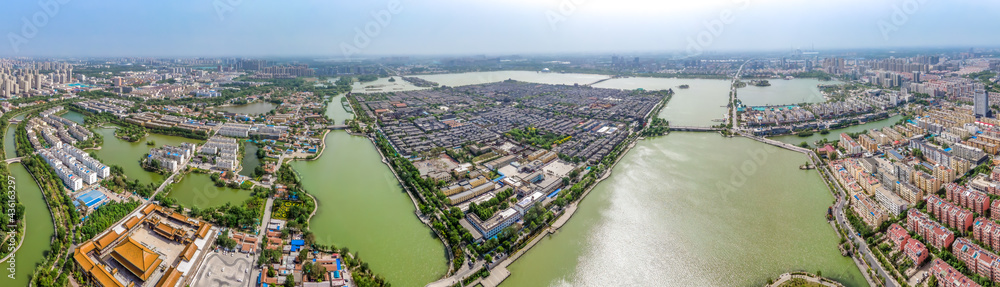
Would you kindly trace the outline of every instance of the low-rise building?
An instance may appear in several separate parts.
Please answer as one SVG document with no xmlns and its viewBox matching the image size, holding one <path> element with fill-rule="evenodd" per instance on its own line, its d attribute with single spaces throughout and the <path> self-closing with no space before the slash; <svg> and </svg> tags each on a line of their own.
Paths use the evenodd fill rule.
<svg viewBox="0 0 1000 287">
<path fill-rule="evenodd" d="M 484 239 L 489 239 L 497 235 L 505 228 L 511 225 L 521 218 L 521 214 L 512 208 L 508 208 L 497 213 L 492 217 L 484 221 L 479 219 L 474 213 L 470 213 L 466 216 L 471 224 L 482 234 Z"/>
<path fill-rule="evenodd" d="M 884 187 L 878 187 L 875 192 L 875 198 L 884 209 L 888 211 L 891 216 L 897 217 L 901 214 L 907 210 L 909 203 L 905 200 L 893 193 L 889 190 Z"/>
<path fill-rule="evenodd" d="M 906 241 L 903 247 L 903 252 L 914 262 L 914 266 L 918 266 L 922 264 L 927 258 L 929 252 L 925 245 L 918 240 L 911 238 Z"/>
<path fill-rule="evenodd" d="M 886 219 L 885 213 L 877 203 L 869 197 L 863 194 L 855 194 L 851 203 L 852 208 L 862 219 L 865 223 L 871 227 L 876 228 Z"/>
</svg>

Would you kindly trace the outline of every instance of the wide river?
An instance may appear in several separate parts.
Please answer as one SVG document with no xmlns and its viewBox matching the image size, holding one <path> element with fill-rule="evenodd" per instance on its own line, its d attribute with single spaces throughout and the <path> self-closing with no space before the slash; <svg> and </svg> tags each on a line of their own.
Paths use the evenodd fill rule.
<svg viewBox="0 0 1000 287">
<path fill-rule="evenodd" d="M 575 216 L 557 233 L 547 238 L 509 267 L 512 275 L 503 286 L 605 286 L 609 284 L 635 286 L 737 286 L 760 285 L 782 273 L 795 270 L 819 271 L 850 286 L 865 286 L 862 275 L 849 258 L 841 256 L 836 246 L 840 240 L 823 216 L 834 200 L 817 172 L 796 169 L 808 159 L 801 154 L 783 150 L 742 138 L 727 139 L 716 134 L 674 133 L 667 136 L 640 141 L 613 171 L 613 175 L 599 185 L 581 204 Z M 625 78 L 605 81 L 599 87 L 655 90 L 689 84 L 689 89 L 674 89 L 676 94 L 660 115 L 675 125 L 710 125 L 725 112 L 729 82 L 721 80 Z M 794 93 L 783 102 L 772 99 L 771 104 L 787 104 L 801 101 Z M 798 85 L 803 92 L 816 85 L 810 82 Z"/>
<path fill-rule="evenodd" d="M 815 171 L 801 171 L 797 167 L 807 160 L 805 156 L 743 138 L 728 139 L 712 133 L 673 133 L 668 136 L 640 141 L 613 170 L 613 175 L 598 185 L 582 203 L 573 218 L 555 234 L 548 237 L 510 266 L 511 275 L 503 286 L 606 286 L 610 283 L 622 286 L 758 286 L 782 273 L 795 270 L 818 271 L 850 286 L 864 286 L 864 279 L 850 259 L 840 255 L 836 246 L 840 240 L 823 216 L 834 200 Z"/>
</svg>

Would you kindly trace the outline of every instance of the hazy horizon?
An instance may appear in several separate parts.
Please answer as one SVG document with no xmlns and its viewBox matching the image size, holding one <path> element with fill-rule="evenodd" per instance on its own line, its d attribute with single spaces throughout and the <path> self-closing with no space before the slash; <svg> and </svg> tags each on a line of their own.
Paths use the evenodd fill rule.
<svg viewBox="0 0 1000 287">
<path fill-rule="evenodd" d="M 500 3 L 454 0 L 383 0 L 367 2 L 325 1 L 268 2 L 249 0 L 185 0 L 165 2 L 44 0 L 40 2 L 8 3 L 0 22 L 7 41 L 0 45 L 1 56 L 101 57 L 108 56 L 193 57 L 233 56 L 276 57 L 328 57 L 335 60 L 382 56 L 599 54 L 603 53 L 684 54 L 727 52 L 776 52 L 796 49 L 811 50 L 938 48 L 1000 47 L 1000 38 L 993 37 L 1000 27 L 993 11 L 1000 11 L 1000 2 L 964 0 L 946 2 L 929 0 L 869 1 L 857 0 L 827 1 L 759 0 L 655 1 L 625 0 L 511 0 Z"/>
</svg>

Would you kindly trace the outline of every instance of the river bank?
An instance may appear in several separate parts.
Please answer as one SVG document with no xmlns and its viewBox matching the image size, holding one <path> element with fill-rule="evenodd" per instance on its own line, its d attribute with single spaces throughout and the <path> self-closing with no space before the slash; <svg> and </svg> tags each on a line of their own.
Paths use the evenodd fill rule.
<svg viewBox="0 0 1000 287">
<path fill-rule="evenodd" d="M 0 269 L 0 286 L 28 286 L 31 275 L 35 269 L 37 264 L 43 263 L 46 259 L 46 253 L 51 251 L 51 245 L 57 227 L 44 193 L 34 175 L 21 164 L 10 164 L 11 175 L 15 177 L 18 184 L 19 197 L 26 207 L 24 221 L 32 220 L 30 226 L 26 222 L 18 249 L 12 253 L 16 268 L 12 270 L 6 268 Z M 4 260 L 5 267 L 12 262 L 7 262 L 10 258 Z M 46 209 L 37 208 L 37 206 L 45 204 Z M 31 185 L 27 184 L 27 180 L 33 181 Z"/>
</svg>

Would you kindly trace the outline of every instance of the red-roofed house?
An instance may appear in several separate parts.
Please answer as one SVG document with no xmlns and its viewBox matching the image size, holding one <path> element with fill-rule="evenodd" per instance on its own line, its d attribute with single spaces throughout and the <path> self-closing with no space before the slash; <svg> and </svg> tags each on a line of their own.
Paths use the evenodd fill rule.
<svg viewBox="0 0 1000 287">
<path fill-rule="evenodd" d="M 910 236 L 907 230 L 897 224 L 893 223 L 886 232 L 889 238 L 894 244 L 895 247 L 901 250 L 903 249 L 904 245 L 910 238 Z"/>
<path fill-rule="evenodd" d="M 918 266 L 926 260 L 928 256 L 928 250 L 925 245 L 918 240 L 910 238 L 908 239 L 903 247 L 903 250 L 908 257 L 914 262 L 914 266 Z"/>
</svg>

